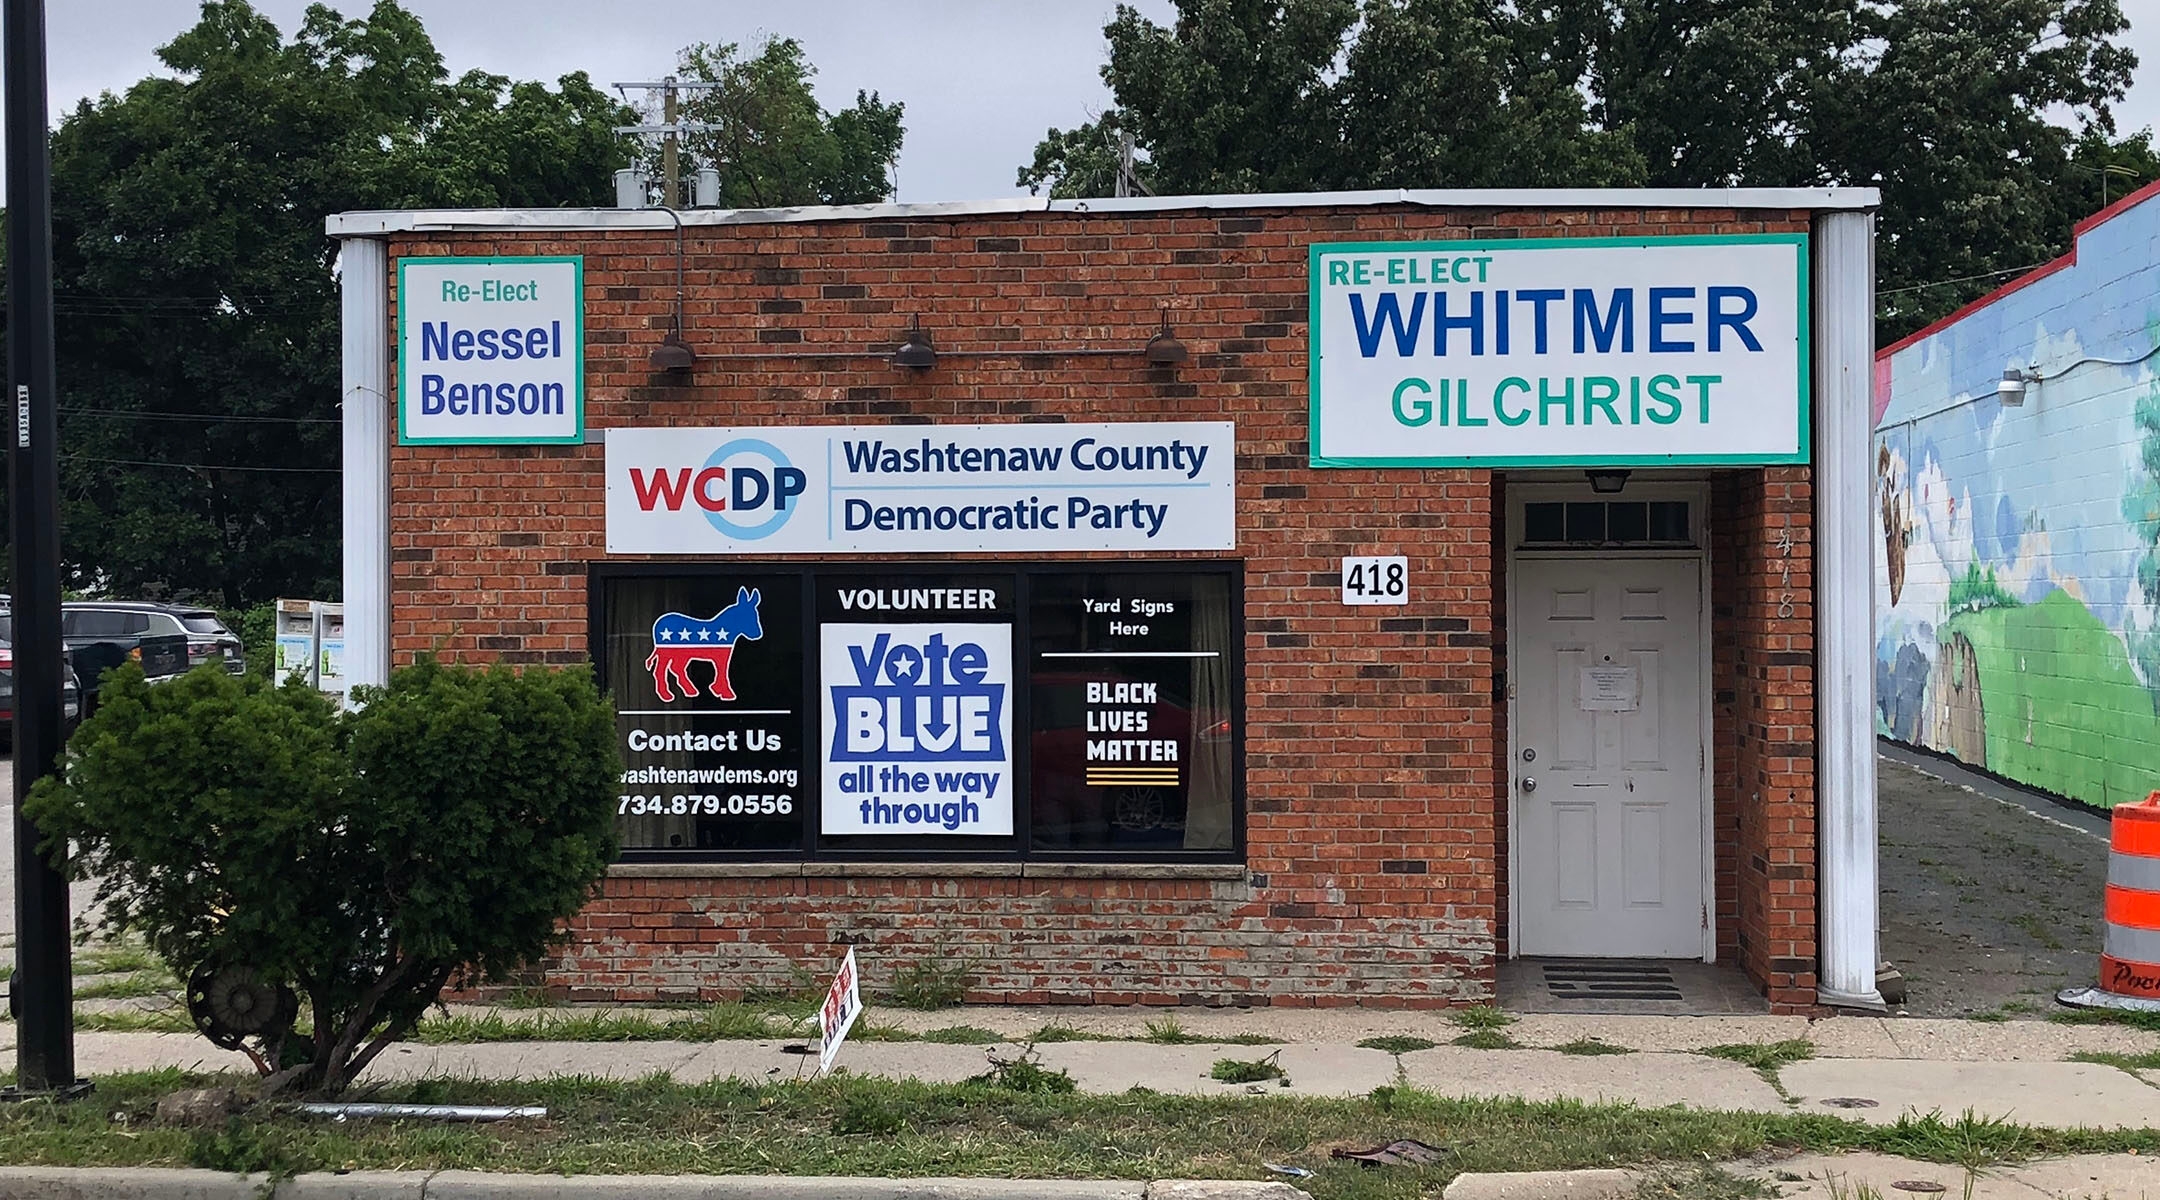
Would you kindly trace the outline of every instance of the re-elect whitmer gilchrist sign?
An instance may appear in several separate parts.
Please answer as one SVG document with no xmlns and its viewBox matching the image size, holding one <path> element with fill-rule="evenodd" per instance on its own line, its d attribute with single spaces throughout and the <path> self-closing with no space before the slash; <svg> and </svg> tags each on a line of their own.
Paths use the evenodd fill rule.
<svg viewBox="0 0 2160 1200">
<path fill-rule="evenodd" d="M 1792 463 L 1808 460 L 1808 259 L 1806 234 L 1710 237 L 1316 244 L 1310 249 L 1310 457 L 1314 466 L 1625 466 Z"/>
<path fill-rule="evenodd" d="M 1129 423 L 854 426 L 771 428 L 610 428 L 606 434 L 606 540 L 609 553 L 704 554 L 858 551 L 924 552 L 1230 549 L 1234 547 L 1234 426 L 1228 423 L 1136 422 Z"/>
<path fill-rule="evenodd" d="M 582 260 L 577 257 L 405 258 L 398 263 L 399 436 L 402 443 L 577 443 L 583 436 Z"/>
</svg>

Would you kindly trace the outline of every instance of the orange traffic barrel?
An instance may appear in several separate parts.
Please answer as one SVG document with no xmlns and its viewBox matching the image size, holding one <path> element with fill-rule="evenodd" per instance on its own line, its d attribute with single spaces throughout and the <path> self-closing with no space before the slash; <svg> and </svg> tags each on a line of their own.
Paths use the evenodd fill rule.
<svg viewBox="0 0 2160 1200">
<path fill-rule="evenodd" d="M 2103 948 L 2099 960 L 2098 987 L 2065 991 L 2057 997 L 2063 1003 L 2079 1007 L 2160 1008 L 2160 791 L 2143 801 L 2116 806 L 2112 811 L 2109 868 L 2105 891 Z"/>
</svg>

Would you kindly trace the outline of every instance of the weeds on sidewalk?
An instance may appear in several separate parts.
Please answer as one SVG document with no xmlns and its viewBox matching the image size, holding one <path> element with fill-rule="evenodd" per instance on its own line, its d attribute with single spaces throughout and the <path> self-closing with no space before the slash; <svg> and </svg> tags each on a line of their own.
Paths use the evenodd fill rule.
<svg viewBox="0 0 2160 1200">
<path fill-rule="evenodd" d="M 1391 1035 L 1367 1038 L 1357 1043 L 1360 1048 L 1378 1050 L 1397 1055 L 1431 1049 L 1437 1047 L 1438 1043 L 1422 1037 L 1402 1035 Z"/>
<path fill-rule="evenodd" d="M 1720 1045 L 1704 1048 L 1700 1054 L 1742 1064 L 1761 1072 L 1776 1072 L 1789 1063 L 1811 1059 L 1814 1055 L 1814 1047 L 1806 1039 L 1789 1039 L 1774 1043 L 1744 1043 Z"/>
<path fill-rule="evenodd" d="M 992 1044 L 1006 1040 L 994 1031 L 967 1025 L 957 1025 L 930 1030 L 920 1035 L 923 1042 L 945 1044 Z"/>
<path fill-rule="evenodd" d="M 1620 1046 L 1593 1038 L 1580 1038 L 1551 1048 L 1560 1053 L 1573 1056 L 1595 1056 L 1618 1055 L 1636 1053 L 1631 1048 Z"/>
<path fill-rule="evenodd" d="M 1029 1043 L 1022 1046 L 1020 1054 L 1012 1058 L 1001 1058 L 995 1055 L 988 1056 L 989 1070 L 971 1079 L 970 1083 L 988 1086 L 1011 1092 L 1040 1095 L 1074 1094 L 1077 1085 L 1068 1072 L 1062 1069 L 1053 1070 L 1043 1067 L 1036 1047 Z"/>
<path fill-rule="evenodd" d="M 1287 1074 L 1278 1062 L 1280 1050 L 1259 1060 L 1218 1059 L 1211 1068 L 1210 1077 L 1226 1084 L 1248 1084 L 1276 1080 L 1283 1080 L 1283 1086 L 1288 1086 Z"/>
<path fill-rule="evenodd" d="M 1694 1169 L 1668 1168 L 1652 1171 L 1642 1179 L 1634 1194 L 1634 1200 L 1769 1200 L 1779 1195 L 1776 1190 L 1756 1179 L 1736 1175 L 1716 1167 L 1704 1166 Z"/>
<path fill-rule="evenodd" d="M 1452 1044 L 1463 1047 L 1484 1050 L 1498 1050 L 1519 1049 L 1521 1045 L 1501 1031 L 1515 1022 L 1513 1016 L 1493 1006 L 1480 1005 L 1468 1008 L 1452 1010 L 1448 1013 L 1449 1019 L 1466 1031 L 1452 1040 Z"/>
<path fill-rule="evenodd" d="M 2146 1030 L 2160 1032 L 2160 1012 L 2143 1012 L 2106 1009 L 2073 1009 L 2051 1013 L 2047 1019 L 2052 1023 L 2071 1025 L 2121 1025 Z"/>
</svg>

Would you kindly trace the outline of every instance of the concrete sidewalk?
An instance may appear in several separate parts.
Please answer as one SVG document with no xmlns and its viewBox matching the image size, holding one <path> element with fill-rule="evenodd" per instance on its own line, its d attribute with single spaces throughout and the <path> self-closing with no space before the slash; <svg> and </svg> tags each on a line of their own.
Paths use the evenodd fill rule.
<svg viewBox="0 0 2160 1200">
<path fill-rule="evenodd" d="M 1190 1035 L 1280 1036 L 1272 1045 L 1159 1044 L 1137 1041 L 1061 1041 L 1032 1047 L 1041 1066 L 1068 1072 L 1087 1092 L 1114 1093 L 1134 1088 L 1193 1095 L 1355 1096 L 1400 1080 L 1446 1096 L 1606 1102 L 1752 1112 L 1818 1112 L 1889 1123 L 1908 1113 L 1973 1114 L 2045 1127 L 2160 1128 L 2160 1070 L 2068 1061 L 2076 1053 L 2160 1057 L 2160 1034 L 2127 1027 L 1862 1018 L 1717 1017 L 1713 1018 L 1524 1016 L 1505 1030 L 1522 1048 L 1486 1050 L 1449 1045 L 1462 1030 L 1440 1013 L 1084 1010 L 1057 1014 L 1063 1022 L 1109 1036 L 1126 1024 L 1175 1018 Z M 627 1080 L 662 1073 L 684 1083 L 724 1079 L 767 1082 L 806 1076 L 816 1065 L 799 1044 L 770 1039 L 703 1043 L 523 1041 L 449 1045 L 399 1044 L 370 1065 L 368 1079 L 466 1078 L 528 1080 L 574 1075 Z M 990 1057 L 1013 1058 L 1026 1048 L 1017 1038 L 990 1046 L 901 1041 L 850 1042 L 838 1056 L 841 1068 L 860 1075 L 953 1083 L 984 1072 Z M 88 1075 L 160 1068 L 246 1072 L 247 1060 L 186 1034 L 85 1032 L 77 1035 L 77 1066 Z M 1043 1011 L 966 1009 L 934 1014 L 877 1013 L 878 1018 L 931 1028 L 963 1024 L 1000 1031 L 1045 1024 Z M 1698 1052 L 1713 1046 L 1806 1041 L 1814 1056 L 1769 1072 Z M 1273 1061 L 1288 1077 L 1259 1084 L 1223 1084 L 1210 1075 L 1222 1059 Z M 1398 1055 L 1354 1043 L 1380 1034 L 1422 1037 L 1441 1045 Z M 1595 1042 L 1627 1053 L 1583 1053 Z"/>
<path fill-rule="evenodd" d="M 893 1179 L 849 1177 L 595 1175 L 570 1176 L 501 1174 L 469 1171 L 364 1171 L 306 1174 L 284 1179 L 189 1169 L 0 1167 L 0 1200 L 36 1197 L 40 1200 L 616 1200 L 619 1196 L 646 1200 L 1310 1200 L 1306 1193 L 1279 1182 L 1227 1181 L 1008 1180 L 984 1178 Z"/>
</svg>

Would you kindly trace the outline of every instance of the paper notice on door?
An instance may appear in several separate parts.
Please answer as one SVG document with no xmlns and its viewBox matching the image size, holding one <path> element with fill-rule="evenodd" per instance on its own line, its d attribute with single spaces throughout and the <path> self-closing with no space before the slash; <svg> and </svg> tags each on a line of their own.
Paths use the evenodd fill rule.
<svg viewBox="0 0 2160 1200">
<path fill-rule="evenodd" d="M 1579 708 L 1585 711 L 1636 711 L 1640 704 L 1640 673 L 1635 667 L 1602 664 L 1583 668 L 1580 673 Z"/>
</svg>

